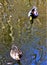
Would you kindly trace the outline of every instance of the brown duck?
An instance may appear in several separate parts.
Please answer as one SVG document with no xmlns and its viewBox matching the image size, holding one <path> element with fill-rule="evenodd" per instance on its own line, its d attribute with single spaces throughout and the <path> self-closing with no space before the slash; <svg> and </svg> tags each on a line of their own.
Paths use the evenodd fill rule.
<svg viewBox="0 0 47 65">
<path fill-rule="evenodd" d="M 14 45 L 12 45 L 12 47 L 10 51 L 10 54 L 11 58 L 12 58 L 17 61 L 21 61 L 20 60 L 22 56 L 22 51 L 18 49 L 18 47 Z"/>
</svg>

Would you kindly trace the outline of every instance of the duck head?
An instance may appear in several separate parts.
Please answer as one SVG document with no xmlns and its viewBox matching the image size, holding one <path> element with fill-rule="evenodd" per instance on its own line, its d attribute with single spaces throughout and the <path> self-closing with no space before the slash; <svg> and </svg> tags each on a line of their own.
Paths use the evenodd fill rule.
<svg viewBox="0 0 47 65">
<path fill-rule="evenodd" d="M 38 17 L 38 14 L 37 7 L 34 6 L 32 9 L 31 14 L 32 17 L 34 18 Z"/>
<path fill-rule="evenodd" d="M 38 17 L 38 13 L 36 5 L 35 7 L 34 5 L 30 11 L 29 10 L 28 17 L 30 17 L 30 15 L 33 19 L 37 17 Z"/>
</svg>

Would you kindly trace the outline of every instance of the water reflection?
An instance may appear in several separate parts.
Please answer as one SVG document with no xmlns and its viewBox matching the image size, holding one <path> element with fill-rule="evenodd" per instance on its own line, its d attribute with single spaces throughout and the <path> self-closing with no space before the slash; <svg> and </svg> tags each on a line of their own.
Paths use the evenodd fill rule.
<svg viewBox="0 0 47 65">
<path fill-rule="evenodd" d="M 22 61 L 22 65 L 36 65 L 41 64 L 44 65 L 42 63 L 46 62 L 44 63 L 46 64 L 47 59 L 45 57 L 43 58 L 44 53 L 45 55 L 46 57 L 47 54 L 45 54 L 44 51 L 45 48 L 46 50 L 45 46 L 43 50 L 43 46 L 42 45 L 42 50 L 40 50 L 36 49 L 32 47 L 33 48 L 27 48 L 29 49 L 25 51 L 25 57 L 22 59 L 25 59 L 20 61 Z M 34 55 L 36 55 L 35 59 L 34 57 L 33 54 Z M 39 48 L 41 49 L 41 47 Z M 26 46 L 27 46 L 27 45 L 26 44 Z M 29 46 L 28 45 L 28 47 L 29 47 Z M 45 62 L 45 60 L 46 60 L 46 61 Z"/>
<path fill-rule="evenodd" d="M 0 64 L 3 65 L 47 65 L 47 48 L 45 46 L 41 46 L 39 45 L 35 47 L 31 46 L 33 45 L 29 43 L 30 44 L 25 43 L 27 44 L 21 45 L 21 50 L 23 51 L 23 55 L 21 59 L 20 63 L 18 63 L 10 57 L 9 52 L 9 51 L 4 54 L 6 56 L 0 55 Z"/>
</svg>

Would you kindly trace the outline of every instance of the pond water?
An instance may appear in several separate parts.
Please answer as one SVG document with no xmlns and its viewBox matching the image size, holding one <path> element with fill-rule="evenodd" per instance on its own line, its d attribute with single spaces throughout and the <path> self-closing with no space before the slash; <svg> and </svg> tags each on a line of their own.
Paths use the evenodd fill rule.
<svg viewBox="0 0 47 65">
<path fill-rule="evenodd" d="M 24 1 L 20 0 L 12 0 L 14 1 L 10 0 L 0 0 L 1 4 L 0 2 L 0 65 L 47 65 L 47 29 L 46 31 L 47 26 L 46 23 L 47 25 L 46 20 L 46 14 L 47 16 L 45 9 L 46 11 L 46 1 L 43 0 L 43 3 L 42 0 L 40 1 L 41 0 L 36 0 L 36 2 L 33 1 L 35 0 L 22 0 Z M 20 63 L 18 63 L 9 56 L 11 55 L 9 55 L 12 44 L 16 44 L 21 50 L 23 53 L 23 55 L 21 59 Z M 39 14 L 38 18 L 36 19 L 34 19 L 34 21 L 33 25 L 31 25 L 28 17 L 28 14 L 29 10 L 33 7 L 31 6 L 35 6 L 33 5 L 37 6 Z M 9 36 L 9 33 L 12 33 L 12 36 Z M 8 23 L 9 20 L 10 23 Z M 13 39 L 14 36 L 14 41 Z M 4 27 L 5 25 L 5 29 Z"/>
</svg>

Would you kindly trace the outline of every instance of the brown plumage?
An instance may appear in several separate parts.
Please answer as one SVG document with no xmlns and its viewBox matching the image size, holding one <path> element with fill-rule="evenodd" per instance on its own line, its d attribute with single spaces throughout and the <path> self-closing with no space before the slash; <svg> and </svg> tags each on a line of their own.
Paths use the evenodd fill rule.
<svg viewBox="0 0 47 65">
<path fill-rule="evenodd" d="M 20 61 L 20 59 L 22 56 L 22 51 L 18 49 L 18 47 L 14 45 L 12 45 L 12 47 L 10 51 L 10 56 L 15 60 Z"/>
</svg>

